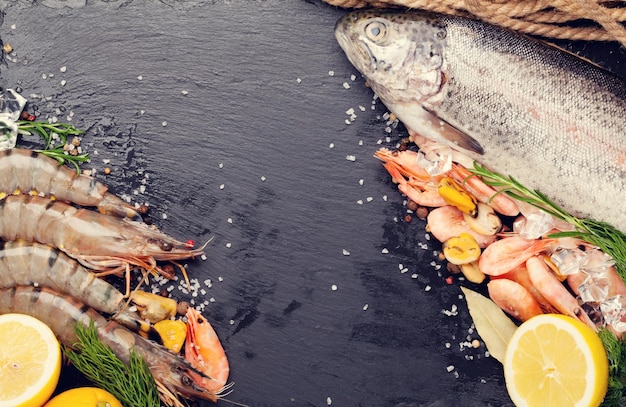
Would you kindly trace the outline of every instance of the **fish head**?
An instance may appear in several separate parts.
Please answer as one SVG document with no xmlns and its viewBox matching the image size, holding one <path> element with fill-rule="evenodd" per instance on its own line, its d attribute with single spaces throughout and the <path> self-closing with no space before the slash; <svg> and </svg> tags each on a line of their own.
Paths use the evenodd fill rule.
<svg viewBox="0 0 626 407">
<path fill-rule="evenodd" d="M 335 37 L 350 61 L 364 76 L 374 91 L 388 106 L 394 102 L 427 102 L 441 94 L 446 81 L 444 73 L 445 66 L 444 51 L 447 33 L 444 25 L 440 19 L 430 13 L 408 12 L 401 13 L 370 10 L 353 11 L 341 18 L 335 25 Z"/>
</svg>

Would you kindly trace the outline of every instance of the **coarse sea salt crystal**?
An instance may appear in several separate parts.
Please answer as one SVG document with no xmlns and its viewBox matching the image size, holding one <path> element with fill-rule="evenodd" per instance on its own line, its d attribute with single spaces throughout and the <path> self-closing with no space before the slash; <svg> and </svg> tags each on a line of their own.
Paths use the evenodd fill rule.
<svg viewBox="0 0 626 407">
<path fill-rule="evenodd" d="M 367 304 L 364 304 L 362 308 L 364 312 L 365 311 L 369 308 L 369 307 L 370 306 L 366 303 Z"/>
<path fill-rule="evenodd" d="M 334 148 L 334 143 L 330 143 L 329 146 L 329 148 L 332 148 L 330 149 Z"/>
<path fill-rule="evenodd" d="M 331 406 L 330 405 L 332 404 L 332 400 L 331 397 L 327 397 L 327 401 L 326 399 L 327 405 Z"/>
<path fill-rule="evenodd" d="M 332 291 L 336 291 L 338 289 L 337 285 L 333 284 L 332 286 L 331 284 L 331 289 Z"/>
<path fill-rule="evenodd" d="M 143 81 L 143 77 L 140 75 L 136 77 L 138 78 L 137 79 L 141 81 L 142 79 Z"/>
<path fill-rule="evenodd" d="M 228 218 L 227 221 L 228 223 L 232 224 L 233 222 L 232 218 Z"/>
<path fill-rule="evenodd" d="M 343 248 L 342 253 L 345 256 L 349 256 L 350 254 L 350 252 L 348 250 L 344 249 Z"/>
<path fill-rule="evenodd" d="M 187 96 L 189 92 L 187 90 L 183 90 L 182 89 L 181 94 L 186 96 L 186 94 Z"/>
<path fill-rule="evenodd" d="M 302 79 L 300 78 L 296 78 L 296 82 L 299 83 L 303 82 L 302 81 Z"/>
<path fill-rule="evenodd" d="M 356 156 L 354 155 L 347 155 L 346 158 L 346 160 L 351 161 L 356 161 Z"/>
<path fill-rule="evenodd" d="M 220 184 L 219 189 L 221 190 L 225 188 L 225 185 L 224 184 Z"/>
<path fill-rule="evenodd" d="M 61 86 L 65 86 L 67 82 L 64 78 L 63 80 L 61 80 L 60 84 Z"/>
<path fill-rule="evenodd" d="M 359 199 L 358 201 L 357 199 L 357 204 L 362 205 L 364 203 L 363 200 Z"/>
<path fill-rule="evenodd" d="M 387 248 L 384 248 L 380 251 L 384 254 L 388 254 L 389 252 Z"/>
<path fill-rule="evenodd" d="M 335 74 L 336 73 L 332 70 L 329 70 L 328 73 L 329 76 L 334 76 Z"/>
<path fill-rule="evenodd" d="M 226 242 L 226 247 L 229 248 L 233 245 L 229 242 L 227 244 Z"/>
<path fill-rule="evenodd" d="M 262 182 L 266 181 L 266 177 L 265 176 L 261 176 L 260 178 Z"/>
<path fill-rule="evenodd" d="M 343 82 L 342 87 L 343 85 L 344 89 L 350 89 L 350 85 L 346 82 Z"/>
</svg>

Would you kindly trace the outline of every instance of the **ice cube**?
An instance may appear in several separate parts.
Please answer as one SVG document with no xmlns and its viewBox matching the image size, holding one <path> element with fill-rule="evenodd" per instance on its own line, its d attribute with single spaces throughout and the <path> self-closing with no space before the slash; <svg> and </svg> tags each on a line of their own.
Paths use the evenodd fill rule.
<svg viewBox="0 0 626 407">
<path fill-rule="evenodd" d="M 626 297 L 622 295 L 617 295 L 601 303 L 601 309 L 607 324 L 611 326 L 616 332 L 626 332 Z"/>
<path fill-rule="evenodd" d="M 578 288 L 580 298 L 584 302 L 602 302 L 607 300 L 610 283 L 608 276 L 594 275 L 589 275 Z"/>
<path fill-rule="evenodd" d="M 559 270 L 560 274 L 564 276 L 577 273 L 579 271 L 581 263 L 585 256 L 585 252 L 577 248 L 571 249 L 565 249 L 558 247 L 551 256 L 550 259 Z"/>
<path fill-rule="evenodd" d="M 427 151 L 421 150 L 418 152 L 417 159 L 417 164 L 426 170 L 430 176 L 435 176 L 443 174 L 449 171 L 452 167 L 452 149 L 445 146 L 439 146 L 428 149 Z"/>
<path fill-rule="evenodd" d="M 615 262 L 612 257 L 603 252 L 596 248 L 585 251 L 585 256 L 581 263 L 581 271 L 587 274 L 592 275 L 600 275 L 606 273 L 607 269 L 615 264 Z"/>
<path fill-rule="evenodd" d="M 552 216 L 545 212 L 540 210 L 535 211 L 517 219 L 514 224 L 514 230 L 518 231 L 521 237 L 528 239 L 537 239 L 551 231 L 554 227 L 554 222 Z"/>
</svg>

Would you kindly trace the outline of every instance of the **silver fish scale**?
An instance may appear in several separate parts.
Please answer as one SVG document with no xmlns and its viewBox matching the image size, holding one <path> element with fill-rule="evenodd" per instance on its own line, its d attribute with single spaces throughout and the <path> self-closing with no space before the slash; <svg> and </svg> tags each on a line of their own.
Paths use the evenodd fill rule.
<svg viewBox="0 0 626 407">
<path fill-rule="evenodd" d="M 448 39 L 445 57 L 449 69 L 448 96 L 440 106 L 433 108 L 439 116 L 475 138 L 485 149 L 484 155 L 472 155 L 475 159 L 504 174 L 512 175 L 526 186 L 541 190 L 568 210 L 578 215 L 606 221 L 626 231 L 626 214 L 622 209 L 626 200 L 626 150 L 624 144 L 626 132 L 626 87 L 622 81 L 580 60 L 526 38 L 503 34 L 500 30 L 472 21 L 453 19 L 447 25 Z M 471 34 L 481 32 L 480 40 L 471 40 Z"/>
<path fill-rule="evenodd" d="M 540 190 L 573 214 L 608 222 L 626 232 L 626 213 L 623 209 L 626 198 L 626 99 L 626 84 L 620 79 L 576 57 L 538 42 L 480 22 L 454 17 L 439 17 L 439 23 L 434 23 L 432 14 L 404 13 L 402 19 L 390 14 L 370 12 L 367 18 L 355 11 L 348 24 L 345 20 L 337 24 L 337 39 L 351 61 L 363 74 L 384 103 L 405 123 L 417 123 L 413 117 L 424 113 L 422 106 L 452 126 L 475 139 L 484 149 L 484 155 L 469 153 L 471 157 L 500 173 L 512 176 L 528 187 Z M 442 59 L 430 76 L 420 73 L 420 80 L 443 77 L 436 96 L 420 91 L 429 88 L 421 82 L 407 80 L 423 68 L 412 66 L 410 60 L 430 59 L 431 66 L 438 61 L 430 55 L 413 56 L 415 52 L 427 51 L 418 41 L 436 44 L 441 49 Z M 362 31 L 373 18 L 386 24 L 387 38 L 374 44 Z M 383 53 L 388 61 L 403 61 L 378 72 L 363 56 L 369 52 L 376 58 Z M 433 27 L 445 26 L 446 35 L 433 36 Z M 416 24 L 424 24 L 424 30 L 413 30 Z M 419 83 L 419 92 L 414 91 L 415 83 Z M 413 130 L 420 134 L 420 128 L 414 125 Z"/>
</svg>

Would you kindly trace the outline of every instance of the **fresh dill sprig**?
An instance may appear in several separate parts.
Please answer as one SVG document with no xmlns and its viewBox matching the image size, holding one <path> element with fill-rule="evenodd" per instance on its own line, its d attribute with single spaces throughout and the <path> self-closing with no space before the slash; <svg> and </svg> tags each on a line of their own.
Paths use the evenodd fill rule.
<svg viewBox="0 0 626 407">
<path fill-rule="evenodd" d="M 160 407 L 160 400 L 155 380 L 151 373 L 145 360 L 134 350 L 130 349 L 130 360 L 128 365 L 119 359 L 114 353 L 110 347 L 102 343 L 98 336 L 97 330 L 92 321 L 88 327 L 80 322 L 76 324 L 74 330 L 78 340 L 72 347 L 64 347 L 64 353 L 71 363 L 92 382 L 108 391 L 121 401 L 125 407 L 143 406 L 148 407 Z"/>
<path fill-rule="evenodd" d="M 79 163 L 85 162 L 89 160 L 89 156 L 87 153 L 76 155 L 72 155 L 66 152 L 63 147 L 67 142 L 68 136 L 75 136 L 83 134 L 84 132 L 67 123 L 50 123 L 43 121 L 28 121 L 22 120 L 17 122 L 19 135 L 31 135 L 36 134 L 40 136 L 45 144 L 44 149 L 36 151 L 53 158 L 57 160 L 61 165 L 67 162 L 72 164 L 78 173 L 80 173 Z M 61 146 L 52 148 L 55 133 L 61 139 Z"/>
<path fill-rule="evenodd" d="M 616 338 L 613 333 L 606 329 L 601 329 L 598 333 L 606 351 L 609 364 L 609 378 L 608 389 L 601 407 L 618 407 L 626 404 L 626 340 Z"/>
<path fill-rule="evenodd" d="M 538 190 L 532 190 L 524 186 L 511 176 L 507 177 L 491 171 L 478 163 L 474 162 L 474 168 L 469 170 L 472 174 L 480 177 L 486 184 L 498 188 L 500 193 L 504 193 L 515 199 L 532 205 L 548 213 L 557 218 L 565 221 L 574 226 L 574 230 L 552 234 L 550 237 L 573 237 L 578 238 L 598 247 L 605 253 L 611 256 L 615 262 L 615 267 L 622 280 L 626 283 L 626 234 L 605 222 L 589 219 L 582 219 L 571 215 Z"/>
</svg>

